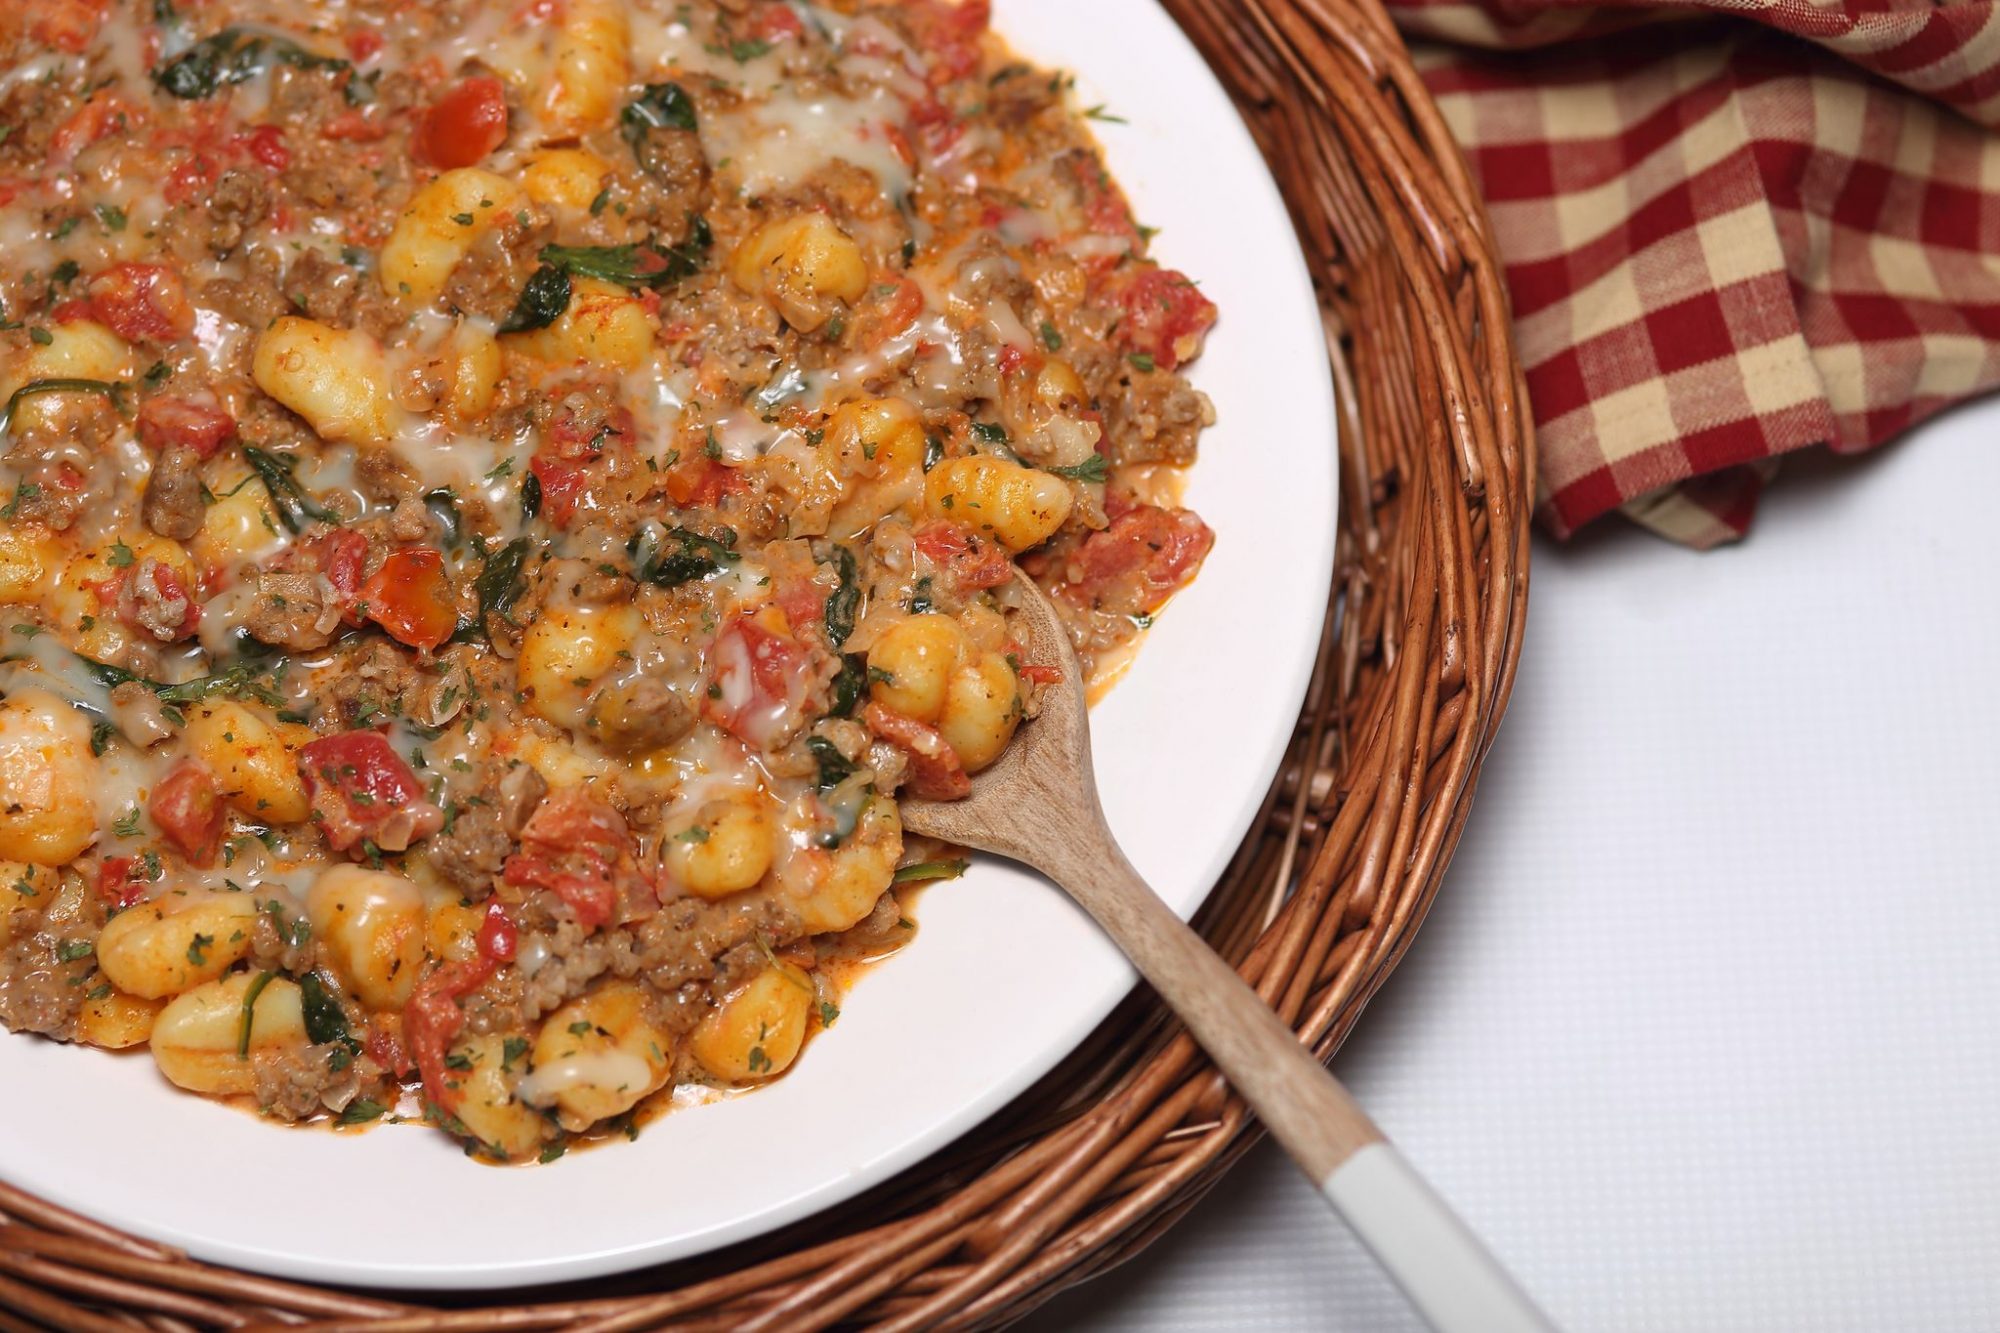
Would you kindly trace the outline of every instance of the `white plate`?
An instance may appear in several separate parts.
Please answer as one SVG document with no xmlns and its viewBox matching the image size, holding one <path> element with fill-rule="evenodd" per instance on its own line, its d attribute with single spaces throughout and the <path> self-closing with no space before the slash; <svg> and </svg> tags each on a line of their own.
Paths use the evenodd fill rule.
<svg viewBox="0 0 2000 1333">
<path fill-rule="evenodd" d="M 576 1154 L 544 1168 L 496 1169 L 468 1162 L 445 1136 L 415 1126 L 348 1135 L 288 1130 L 167 1087 L 145 1056 L 123 1057 L 0 1034 L 0 1176 L 64 1205 L 212 1261 L 318 1281 L 418 1288 L 478 1288 L 590 1277 L 709 1250 L 805 1217 L 913 1164 L 977 1125 L 1070 1052 L 1134 984 L 1131 969 L 1059 891 L 1010 866 L 982 861 L 964 878 L 926 893 L 916 943 L 858 984 L 837 1023 L 776 1086 L 728 1102 L 674 1113 L 648 1126 L 639 1141 Z M 1109 819 L 1132 860 L 1179 913 L 1192 914 L 1237 847 L 1274 773 L 1304 694 L 1330 576 L 1336 497 L 1331 390 L 1312 290 L 1279 196 L 1226 97 L 1185 38 L 1150 0 L 998 0 L 995 25 L 1029 60 L 1077 72 L 1079 105 L 1103 104 L 1130 123 L 1098 126 L 1110 165 L 1143 222 L 1161 228 L 1155 255 L 1197 278 L 1222 315 L 1192 376 L 1218 406 L 1185 498 L 1218 533 L 1201 578 L 1166 611 L 1131 671 L 1094 714 L 1095 753 Z"/>
</svg>

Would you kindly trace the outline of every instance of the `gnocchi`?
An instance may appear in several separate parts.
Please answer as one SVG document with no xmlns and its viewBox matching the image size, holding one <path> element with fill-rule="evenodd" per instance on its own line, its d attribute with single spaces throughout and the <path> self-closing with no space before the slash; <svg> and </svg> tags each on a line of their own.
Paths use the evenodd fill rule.
<svg viewBox="0 0 2000 1333">
<path fill-rule="evenodd" d="M 165 1078 L 185 1089 L 214 1096 L 247 1095 L 256 1091 L 258 1060 L 302 1052 L 309 1044 L 299 986 L 287 978 L 244 972 L 203 983 L 179 995 L 159 1011 L 152 1024 L 148 1043 L 155 1062 Z"/>
<path fill-rule="evenodd" d="M 725 1083 L 747 1083 L 771 1078 L 791 1067 L 804 1042 L 815 996 L 811 981 L 802 971 L 783 963 L 773 963 L 720 1003 L 695 1030 L 690 1039 L 690 1050 L 707 1074 Z"/>
<path fill-rule="evenodd" d="M 388 439 L 392 435 L 394 406 L 388 390 L 388 376 L 379 345 L 363 331 L 335 329 L 306 318 L 283 315 L 258 337 L 251 369 L 257 386 L 272 398 L 303 417 L 321 439 L 336 443 L 372 443 Z"/>
<path fill-rule="evenodd" d="M 62 866 L 88 848 L 98 837 L 95 803 L 97 762 L 90 749 L 90 725 L 49 692 L 29 689 L 16 692 L 0 703 L 0 789 L 7 797 L 0 805 L 0 860 Z"/>
<path fill-rule="evenodd" d="M 819 329 L 835 312 L 832 302 L 856 302 L 867 288 L 867 266 L 857 243 L 824 213 L 808 212 L 769 222 L 739 244 L 730 261 L 730 277 L 743 291 L 766 298 L 791 326 L 805 333 Z"/>
<path fill-rule="evenodd" d="M 442 293 L 451 275 L 482 235 L 516 212 L 525 198 L 521 187 L 504 177 L 476 167 L 461 167 L 442 173 L 414 194 L 382 247 L 378 271 L 384 292 L 417 305 L 428 305 Z"/>
<path fill-rule="evenodd" d="M 925 511 L 935 518 L 953 520 L 994 538 L 1013 553 L 1026 550 L 1048 540 L 1069 516 L 1074 502 L 1069 488 L 1057 477 L 991 456 L 972 456 L 940 462 L 925 478 Z"/>
<path fill-rule="evenodd" d="M 251 951 L 258 909 L 252 894 L 235 892 L 199 892 L 188 895 L 157 898 L 136 905 L 111 918 L 98 937 L 96 949 L 99 966 L 107 980 L 121 991 L 148 1000 L 178 995 L 198 985 L 220 978 Z"/>
</svg>

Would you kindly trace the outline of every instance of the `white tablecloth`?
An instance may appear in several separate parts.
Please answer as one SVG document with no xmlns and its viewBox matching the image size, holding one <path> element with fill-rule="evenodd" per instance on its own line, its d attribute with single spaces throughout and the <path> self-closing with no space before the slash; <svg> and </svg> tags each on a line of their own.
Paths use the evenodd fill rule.
<svg viewBox="0 0 2000 1333">
<path fill-rule="evenodd" d="M 1568 1330 L 1991 1330 L 2000 1327 L 2000 602 L 2000 402 L 1964 410 L 1869 458 L 1788 465 L 1745 546 L 1701 556 L 1615 526 L 1565 549 L 1538 544 L 1520 679 L 1462 844 L 1428 924 L 1338 1060 L 1338 1073 Z M 1037 1327 L 1095 1329 L 1410 1330 L 1418 1323 L 1279 1155 L 1263 1145 L 1179 1228 L 1140 1259 L 1048 1307 Z"/>
</svg>

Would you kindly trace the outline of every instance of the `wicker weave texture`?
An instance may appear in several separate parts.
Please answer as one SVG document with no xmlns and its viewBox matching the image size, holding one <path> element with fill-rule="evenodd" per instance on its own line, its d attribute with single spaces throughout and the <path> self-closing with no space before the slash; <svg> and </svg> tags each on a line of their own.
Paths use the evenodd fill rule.
<svg viewBox="0 0 2000 1333">
<path fill-rule="evenodd" d="M 1314 681 L 1278 783 L 1198 924 L 1311 1047 L 1329 1057 L 1410 943 L 1454 848 L 1511 682 L 1525 606 L 1532 457 L 1526 401 L 1485 219 L 1459 156 L 1377 0 L 1163 0 L 1231 91 L 1283 189 L 1318 286 L 1339 395 L 1343 505 L 1333 592 Z M 66 1212 L 0 1182 L 0 1330 L 183 1330 L 268 1325 L 378 1333 L 573 1327 L 596 1333 L 664 1327 L 809 1330 L 856 1323 L 892 1330 L 996 1328 L 1144 1248 L 1189 1209 L 1257 1137 L 1255 1121 L 1188 1040 L 1144 992 L 1129 999 L 1075 1056 L 955 1149 L 829 1214 L 728 1251 L 590 1286 L 410 1302 L 280 1282 L 207 1266 Z"/>
</svg>

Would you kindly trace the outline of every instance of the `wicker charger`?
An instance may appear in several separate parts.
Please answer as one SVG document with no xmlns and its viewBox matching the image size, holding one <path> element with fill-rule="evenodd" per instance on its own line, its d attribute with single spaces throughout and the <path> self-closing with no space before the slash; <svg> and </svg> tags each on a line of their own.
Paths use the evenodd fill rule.
<svg viewBox="0 0 2000 1333">
<path fill-rule="evenodd" d="M 1344 496 L 1333 591 L 1317 671 L 1281 776 L 1198 924 L 1323 1059 L 1334 1051 L 1409 944 L 1453 850 L 1512 679 L 1525 603 L 1532 451 L 1525 395 L 1483 212 L 1455 148 L 1377 0 L 1163 0 L 1230 89 L 1283 189 L 1318 285 L 1338 391 Z M 277 1325 L 387 1333 L 573 1327 L 597 1333 L 669 1326 L 804 1330 L 857 1322 L 895 1330 L 997 1327 L 1145 1248 L 1195 1204 L 1260 1132 L 1220 1077 L 1143 989 L 1128 1000 L 1074 1056 L 1008 1108 L 935 1159 L 820 1217 L 717 1254 L 592 1284 L 463 1298 L 382 1299 L 195 1264 L 169 1248 L 123 1235 L 0 1183 L 0 1330 L 182 1330 Z"/>
</svg>

